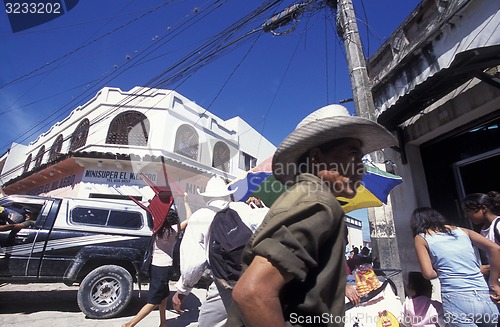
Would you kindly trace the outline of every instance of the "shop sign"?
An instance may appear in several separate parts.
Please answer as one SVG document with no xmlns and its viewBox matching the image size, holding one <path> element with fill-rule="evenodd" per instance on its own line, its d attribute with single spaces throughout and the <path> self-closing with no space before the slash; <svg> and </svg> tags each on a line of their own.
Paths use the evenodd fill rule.
<svg viewBox="0 0 500 327">
<path fill-rule="evenodd" d="M 94 182 L 119 183 L 127 184 L 131 183 L 138 184 L 138 183 L 143 184 L 143 181 L 138 172 L 127 171 L 109 170 L 102 170 L 86 169 L 83 176 L 83 181 L 90 182 L 90 181 Z M 157 177 L 157 173 L 142 173 L 152 181 L 156 183 Z"/>
<path fill-rule="evenodd" d="M 41 185 L 25 193 L 25 194 L 30 195 L 38 195 L 43 193 L 47 193 L 54 190 L 74 185 L 75 177 L 76 177 L 73 173 L 73 175 L 65 177 L 59 180 L 54 181 L 43 185 Z"/>
</svg>

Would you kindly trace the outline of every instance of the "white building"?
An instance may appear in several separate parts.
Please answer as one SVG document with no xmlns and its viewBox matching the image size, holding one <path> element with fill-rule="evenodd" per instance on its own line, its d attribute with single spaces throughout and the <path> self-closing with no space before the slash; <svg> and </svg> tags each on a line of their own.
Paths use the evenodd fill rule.
<svg viewBox="0 0 500 327">
<path fill-rule="evenodd" d="M 348 249 L 352 249 L 353 247 L 357 247 L 360 249 L 365 245 L 365 241 L 363 240 L 362 227 L 362 221 L 348 215 L 346 215 L 345 220 L 348 231 L 347 241 L 347 245 Z"/>
<path fill-rule="evenodd" d="M 170 186 L 175 190 L 188 193 L 191 198 L 190 203 L 201 204 L 197 189 L 203 190 L 207 180 L 214 174 L 230 180 L 242 174 L 262 161 L 273 155 L 276 147 L 238 116 L 224 121 L 175 91 L 137 87 L 127 92 L 114 88 L 103 88 L 93 99 L 75 109 L 62 121 L 57 123 L 28 145 L 14 144 L 0 159 L 0 183 L 5 194 L 23 194 L 86 197 L 109 197 L 126 198 L 130 196 L 146 199 L 152 197 L 152 191 L 138 175 L 142 172 L 158 185 L 165 185 L 162 161 L 167 172 Z"/>
</svg>

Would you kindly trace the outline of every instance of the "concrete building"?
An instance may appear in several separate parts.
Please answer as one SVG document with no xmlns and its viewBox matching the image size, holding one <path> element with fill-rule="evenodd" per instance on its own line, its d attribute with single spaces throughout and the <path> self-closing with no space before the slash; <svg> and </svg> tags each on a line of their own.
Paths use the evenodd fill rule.
<svg viewBox="0 0 500 327">
<path fill-rule="evenodd" d="M 75 109 L 63 120 L 57 123 L 28 145 L 14 144 L 0 159 L 0 182 L 4 193 L 59 196 L 128 198 L 132 196 L 145 200 L 154 195 L 138 173 L 143 173 L 157 185 L 165 185 L 163 167 L 167 170 L 169 185 L 176 190 L 188 192 L 193 209 L 203 203 L 196 189 L 203 190 L 209 177 L 216 175 L 231 180 L 274 154 L 276 147 L 239 117 L 223 120 L 174 91 L 136 87 L 127 92 L 114 88 L 104 88 L 91 100 Z"/>
<path fill-rule="evenodd" d="M 500 11 L 500 2 L 487 0 L 423 0 L 419 5 L 374 55 L 369 59 L 368 68 L 379 122 L 397 135 L 400 143 L 398 149 L 386 151 L 387 158 L 392 164 L 387 165 L 387 170 L 403 177 L 404 183 L 392 192 L 392 208 L 403 272 L 418 269 L 409 223 L 411 213 L 416 207 L 430 206 L 438 210 L 457 225 L 471 227 L 461 211 L 460 202 L 467 193 L 500 190 L 500 174 L 497 170 L 500 165 Z"/>
<path fill-rule="evenodd" d="M 352 247 L 356 247 L 361 248 L 366 244 L 363 238 L 362 229 L 362 222 L 359 220 L 355 218 L 348 215 L 345 216 L 345 220 L 348 230 L 348 238 L 347 247 L 348 249 L 352 249 Z"/>
</svg>

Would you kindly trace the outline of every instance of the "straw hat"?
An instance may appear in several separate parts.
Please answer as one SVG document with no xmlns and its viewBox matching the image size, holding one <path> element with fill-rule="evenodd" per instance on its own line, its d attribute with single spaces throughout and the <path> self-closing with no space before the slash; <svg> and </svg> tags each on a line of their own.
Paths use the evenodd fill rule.
<svg viewBox="0 0 500 327">
<path fill-rule="evenodd" d="M 206 186 L 205 192 L 200 192 L 200 191 L 199 187 L 197 190 L 200 195 L 207 197 L 224 197 L 232 194 L 237 191 L 237 187 L 233 190 L 228 190 L 227 186 L 222 178 L 215 176 L 213 176 L 208 182 Z"/>
<path fill-rule="evenodd" d="M 393 135 L 382 126 L 375 122 L 367 119 L 356 116 L 350 116 L 346 108 L 340 105 L 335 104 L 326 106 L 315 111 L 303 119 L 292 133 L 286 137 L 284 141 L 280 144 L 274 155 L 272 168 L 275 178 L 283 183 L 295 182 L 296 168 L 290 169 L 290 165 L 296 164 L 300 157 L 309 150 L 315 147 L 334 140 L 344 138 L 354 138 L 360 140 L 362 144 L 361 151 L 365 154 L 387 147 L 397 145 L 397 141 Z"/>
</svg>

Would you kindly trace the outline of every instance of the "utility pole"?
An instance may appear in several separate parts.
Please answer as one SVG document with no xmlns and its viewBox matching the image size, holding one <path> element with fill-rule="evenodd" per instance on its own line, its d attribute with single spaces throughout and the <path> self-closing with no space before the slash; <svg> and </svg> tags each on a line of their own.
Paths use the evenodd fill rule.
<svg viewBox="0 0 500 327">
<path fill-rule="evenodd" d="M 376 119 L 374 103 L 371 91 L 371 86 L 368 75 L 366 66 L 366 62 L 363 51 L 353 5 L 351 0 L 338 0 L 337 9 L 337 30 L 345 46 L 352 90 L 356 115 L 375 121 Z"/>
<path fill-rule="evenodd" d="M 355 107 L 356 115 L 376 122 L 375 108 L 371 89 L 371 85 L 366 66 L 366 62 L 363 51 L 352 0 L 337 0 L 337 30 L 345 46 L 349 72 Z M 370 229 L 372 249 L 372 255 L 380 260 L 380 268 L 400 268 L 401 266 L 392 212 L 392 208 L 389 201 L 389 204 L 380 208 L 368 208 L 368 217 L 370 224 Z M 398 274 L 397 276 L 392 278 L 396 284 L 399 296 L 404 297 L 404 291 L 402 275 Z M 374 153 L 371 156 L 373 162 L 381 165 L 383 156 L 379 153 Z"/>
</svg>

